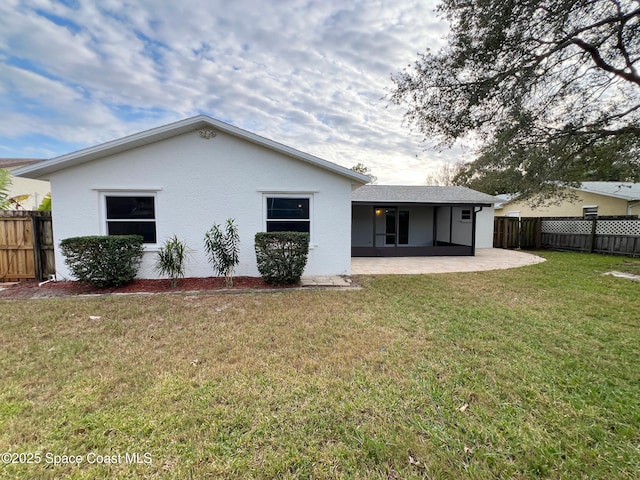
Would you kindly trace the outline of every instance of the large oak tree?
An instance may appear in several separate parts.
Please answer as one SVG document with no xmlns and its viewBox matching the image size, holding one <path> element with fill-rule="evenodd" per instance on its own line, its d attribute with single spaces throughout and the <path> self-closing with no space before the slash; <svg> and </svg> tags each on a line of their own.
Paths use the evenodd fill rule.
<svg viewBox="0 0 640 480">
<path fill-rule="evenodd" d="M 436 52 L 427 51 L 401 73 L 394 76 L 393 102 L 407 107 L 407 121 L 440 147 L 450 146 L 458 140 L 471 136 L 479 142 L 478 158 L 468 166 L 458 181 L 467 184 L 484 180 L 487 193 L 519 192 L 531 194 L 554 189 L 558 182 L 574 183 L 581 180 L 638 180 L 640 176 L 640 75 L 637 68 L 640 56 L 640 0 L 442 0 L 437 10 L 451 24 L 446 46 Z"/>
</svg>

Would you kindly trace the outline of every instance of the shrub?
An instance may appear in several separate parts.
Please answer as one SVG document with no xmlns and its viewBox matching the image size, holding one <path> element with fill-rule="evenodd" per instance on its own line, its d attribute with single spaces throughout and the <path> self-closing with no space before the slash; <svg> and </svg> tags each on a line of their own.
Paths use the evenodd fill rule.
<svg viewBox="0 0 640 480">
<path fill-rule="evenodd" d="M 161 275 L 167 275 L 171 280 L 171 288 L 177 287 L 178 279 L 185 277 L 186 263 L 192 251 L 187 247 L 186 243 L 180 240 L 174 235 L 165 241 L 163 245 L 158 251 L 155 266 L 155 270 Z"/>
<path fill-rule="evenodd" d="M 60 245 L 62 253 L 65 257 L 65 262 L 74 276 L 81 281 L 87 281 L 98 287 L 118 286 L 130 282 L 136 276 L 144 251 L 142 236 L 134 235 L 125 235 L 121 236 L 89 236 L 68 238 L 61 241 Z"/>
<path fill-rule="evenodd" d="M 211 228 L 205 235 L 204 242 L 209 261 L 213 266 L 217 274 L 225 276 L 225 283 L 230 288 L 233 284 L 232 275 L 236 265 L 239 263 L 239 236 L 237 227 L 234 223 L 234 219 L 227 219 L 224 233 L 220 225 L 214 224 Z"/>
<path fill-rule="evenodd" d="M 258 232 L 255 237 L 255 247 L 258 269 L 265 282 L 275 284 L 291 284 L 299 282 L 306 265 L 309 245 L 309 234 L 301 232 Z"/>
</svg>

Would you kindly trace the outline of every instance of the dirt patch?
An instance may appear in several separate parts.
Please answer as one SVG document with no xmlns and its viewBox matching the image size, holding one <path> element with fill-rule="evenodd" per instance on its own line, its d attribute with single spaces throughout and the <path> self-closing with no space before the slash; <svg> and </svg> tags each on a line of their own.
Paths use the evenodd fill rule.
<svg viewBox="0 0 640 480">
<path fill-rule="evenodd" d="M 85 282 L 70 281 L 50 282 L 40 286 L 38 282 L 26 281 L 13 284 L 5 284 L 0 291 L 0 299 L 43 298 L 50 298 L 83 295 L 116 294 L 128 294 L 145 293 L 149 294 L 160 293 L 198 292 L 233 291 L 295 288 L 299 285 L 277 286 L 265 283 L 260 277 L 235 277 L 231 288 L 226 286 L 224 278 L 220 277 L 208 277 L 206 278 L 187 278 L 181 279 L 176 287 L 172 288 L 169 280 L 165 279 L 155 280 L 147 280 L 137 279 L 125 285 L 119 287 L 99 288 Z"/>
</svg>

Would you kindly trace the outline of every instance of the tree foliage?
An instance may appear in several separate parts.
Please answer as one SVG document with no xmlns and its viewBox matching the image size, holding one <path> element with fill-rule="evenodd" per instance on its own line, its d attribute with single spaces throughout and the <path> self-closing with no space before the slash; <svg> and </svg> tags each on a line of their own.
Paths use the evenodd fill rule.
<svg viewBox="0 0 640 480">
<path fill-rule="evenodd" d="M 10 172 L 6 169 L 0 168 L 0 210 L 8 209 L 10 205 L 9 196 L 9 188 L 11 184 L 11 177 Z"/>
<path fill-rule="evenodd" d="M 449 21 L 451 29 L 446 46 L 436 53 L 427 51 L 403 72 L 393 77 L 395 87 L 391 97 L 393 102 L 407 107 L 406 119 L 426 137 L 445 147 L 471 135 L 481 143 L 477 159 L 464 175 L 494 176 L 501 190 L 535 192 L 551 181 L 576 182 L 588 178 L 626 180 L 640 179 L 640 75 L 637 68 L 640 57 L 640 3 L 636 0 L 442 0 L 437 11 Z"/>
<path fill-rule="evenodd" d="M 371 180 L 370 180 L 369 184 L 375 184 L 377 181 L 377 176 L 373 175 L 369 167 L 360 162 L 350 168 L 352 169 L 350 170 L 369 176 Z"/>
</svg>

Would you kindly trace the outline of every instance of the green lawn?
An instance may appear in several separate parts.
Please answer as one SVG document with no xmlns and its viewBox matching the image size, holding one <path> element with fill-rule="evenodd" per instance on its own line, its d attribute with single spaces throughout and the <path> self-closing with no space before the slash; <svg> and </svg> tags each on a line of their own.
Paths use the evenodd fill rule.
<svg viewBox="0 0 640 480">
<path fill-rule="evenodd" d="M 619 268 L 624 259 L 584 254 L 544 253 L 549 261 L 532 267 L 490 272 L 417 276 L 361 277 L 362 291 L 291 291 L 268 293 L 50 299 L 0 302 L 0 452 L 23 453 L 36 464 L 0 464 L 0 478 L 257 478 L 432 479 L 483 478 L 632 479 L 640 478 L 640 283 L 600 274 Z M 80 464 L 52 465 L 55 456 L 80 456 Z"/>
</svg>

